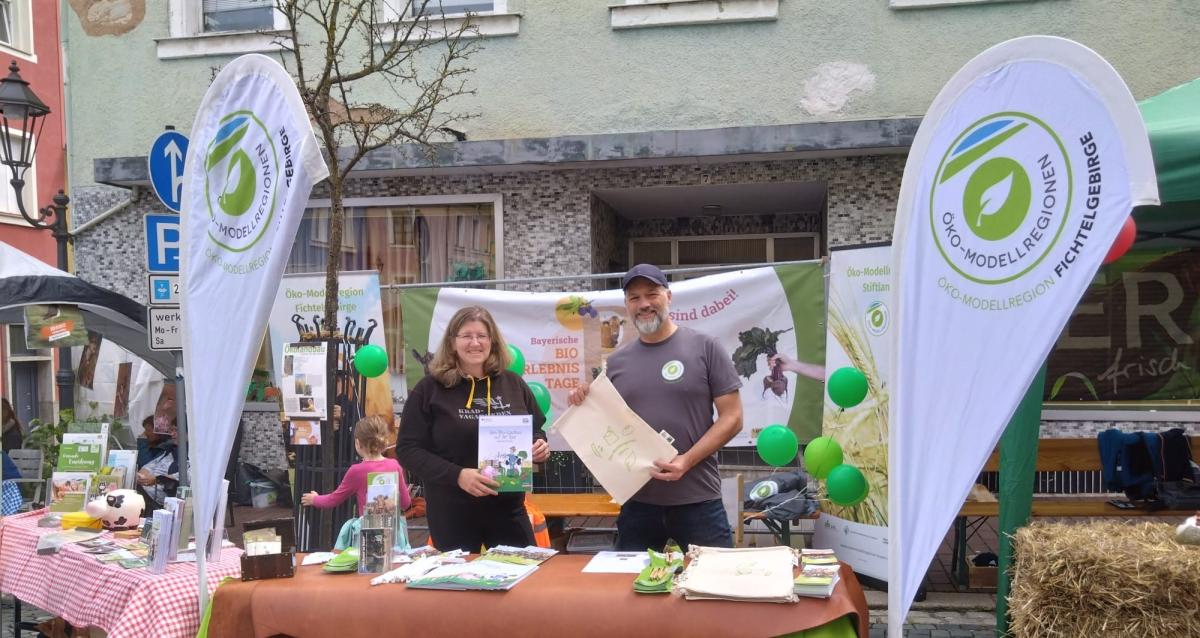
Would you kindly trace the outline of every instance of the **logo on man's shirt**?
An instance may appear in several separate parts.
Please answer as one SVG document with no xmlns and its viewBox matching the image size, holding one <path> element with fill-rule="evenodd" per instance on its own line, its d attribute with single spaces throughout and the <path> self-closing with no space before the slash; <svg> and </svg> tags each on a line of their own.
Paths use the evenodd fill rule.
<svg viewBox="0 0 1200 638">
<path fill-rule="evenodd" d="M 671 360 L 664 364 L 661 370 L 661 377 L 668 382 L 673 382 L 677 381 L 683 376 L 684 370 L 684 366 L 680 360 Z"/>
</svg>

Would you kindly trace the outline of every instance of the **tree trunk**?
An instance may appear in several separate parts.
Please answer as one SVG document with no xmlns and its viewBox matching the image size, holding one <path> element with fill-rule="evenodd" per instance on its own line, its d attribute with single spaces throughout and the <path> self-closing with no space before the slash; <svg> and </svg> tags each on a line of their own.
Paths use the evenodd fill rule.
<svg viewBox="0 0 1200 638">
<path fill-rule="evenodd" d="M 318 337 L 328 345 L 326 365 L 326 404 L 328 418 L 322 422 L 321 468 L 321 494 L 331 493 L 336 487 L 337 450 L 333 419 L 337 396 L 337 385 L 338 351 L 333 338 L 338 326 L 339 275 L 341 267 L 341 247 L 344 224 L 343 189 L 342 177 L 335 166 L 329 177 L 330 210 L 328 218 L 328 246 L 325 289 L 325 311 Z M 318 536 L 320 548 L 332 547 L 334 530 L 332 518 L 333 510 L 321 510 Z"/>
</svg>

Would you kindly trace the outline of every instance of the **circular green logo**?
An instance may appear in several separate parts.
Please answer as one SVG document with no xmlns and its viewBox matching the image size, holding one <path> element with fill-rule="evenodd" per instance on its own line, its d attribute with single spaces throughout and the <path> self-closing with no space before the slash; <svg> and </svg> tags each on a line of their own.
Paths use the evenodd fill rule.
<svg viewBox="0 0 1200 638">
<path fill-rule="evenodd" d="M 209 237 L 218 246 L 232 252 L 243 252 L 255 245 L 269 226 L 275 214 L 275 188 L 277 184 L 279 164 L 273 137 L 258 117 L 248 110 L 238 110 L 220 119 L 218 130 L 204 154 L 205 196 L 210 219 Z"/>
<path fill-rule="evenodd" d="M 1002 112 L 986 116 L 962 130 L 947 147 L 930 186 L 930 223 L 935 245 L 948 264 L 957 272 L 971 281 L 986 284 L 1002 284 L 1023 276 L 1039 264 L 1054 247 L 1068 220 L 1073 189 L 1070 159 L 1058 135 L 1040 119 L 1026 113 Z"/>
<path fill-rule="evenodd" d="M 996 157 L 986 161 L 970 175 L 963 193 L 963 212 L 969 230 L 982 239 L 990 241 L 1002 240 L 1018 230 L 1029 212 L 1031 199 L 1030 181 L 1027 174 L 1018 162 L 1006 157 Z"/>
<path fill-rule="evenodd" d="M 879 336 L 885 333 L 889 324 L 890 320 L 888 308 L 882 301 L 875 301 L 868 306 L 865 315 L 866 330 L 873 336 Z"/>
<path fill-rule="evenodd" d="M 661 375 L 663 379 L 669 382 L 673 382 L 678 380 L 683 376 L 684 370 L 684 365 L 679 360 L 671 360 L 663 365 L 661 371 Z"/>
</svg>

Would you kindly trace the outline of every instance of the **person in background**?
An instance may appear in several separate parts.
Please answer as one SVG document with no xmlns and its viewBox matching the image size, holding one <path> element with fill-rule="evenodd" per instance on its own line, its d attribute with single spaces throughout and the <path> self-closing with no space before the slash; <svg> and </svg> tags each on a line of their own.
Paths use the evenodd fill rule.
<svg viewBox="0 0 1200 638">
<path fill-rule="evenodd" d="M 520 376 L 506 369 L 510 362 L 507 346 L 491 314 L 480 306 L 469 306 L 453 314 L 429 367 L 431 373 L 413 387 L 403 409 L 396 457 L 423 481 L 430 534 L 438 550 L 460 549 L 477 553 L 482 545 L 530 546 L 536 542 L 521 492 L 497 493 L 500 484 L 478 471 L 479 416 L 488 415 L 533 415 L 531 461 L 541 463 L 550 456 L 542 427 L 546 421 L 531 391 Z"/>
<path fill-rule="evenodd" d="M 23 446 L 24 429 L 17 417 L 15 411 L 7 398 L 4 398 L 0 400 L 0 423 L 2 423 L 2 435 L 0 435 L 0 446 L 4 449 L 19 449 Z"/>
<path fill-rule="evenodd" d="M 723 507 L 716 452 L 742 430 L 741 382 L 729 355 L 714 337 L 675 324 L 670 316 L 671 293 L 664 273 L 654 265 L 638 264 L 627 272 L 622 281 L 627 314 L 640 336 L 609 355 L 606 374 L 626 404 L 654 429 L 669 432 L 679 453 L 675 458 L 654 460 L 653 479 L 622 506 L 618 519 L 618 551 L 662 550 L 670 538 L 686 550 L 689 545 L 732 547 L 732 533 Z M 588 395 L 588 385 L 573 390 L 568 403 L 579 405 Z"/>
<path fill-rule="evenodd" d="M 368 474 L 397 472 L 399 479 L 398 489 L 400 501 L 398 515 L 411 506 L 411 498 L 402 467 L 394 459 L 386 458 L 382 455 L 388 441 L 388 427 L 387 420 L 380 416 L 369 416 L 358 420 L 354 430 L 354 442 L 356 451 L 363 460 L 351 466 L 334 492 L 324 496 L 313 490 L 301 496 L 302 505 L 325 509 L 337 507 L 352 494 L 356 496 L 359 516 L 365 514 L 368 482 Z"/>
<path fill-rule="evenodd" d="M 138 470 L 135 476 L 135 482 L 139 490 L 148 500 L 148 510 L 161 507 L 166 497 L 176 495 L 179 483 L 179 471 L 177 457 L 177 425 L 175 419 L 169 421 L 169 433 L 165 435 L 155 432 L 153 415 L 143 421 L 144 433 L 137 441 L 138 461 Z"/>
</svg>

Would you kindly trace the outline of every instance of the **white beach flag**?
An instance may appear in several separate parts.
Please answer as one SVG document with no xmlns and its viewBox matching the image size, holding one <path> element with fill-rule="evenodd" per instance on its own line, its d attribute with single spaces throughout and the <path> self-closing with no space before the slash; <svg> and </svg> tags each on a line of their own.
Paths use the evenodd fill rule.
<svg viewBox="0 0 1200 638">
<path fill-rule="evenodd" d="M 897 636 L 922 577 L 990 452 L 1094 275 L 1133 206 L 1158 203 L 1155 175 L 1145 127 L 1132 97 L 1116 71 L 1091 49 L 1065 39 L 1037 36 L 1011 40 L 987 50 L 958 71 L 934 100 L 913 142 L 904 173 L 893 239 L 895 343 L 889 377 L 892 383 L 889 451 L 889 635 Z"/>
<path fill-rule="evenodd" d="M 267 327 L 267 319 L 313 184 L 329 175 L 295 84 L 282 65 L 263 55 L 245 55 L 231 62 L 219 73 L 202 100 L 191 131 L 181 210 L 183 251 L 181 258 L 183 341 L 190 472 L 194 493 L 202 610 L 206 593 L 203 544 L 209 534 L 220 498 L 220 489 L 245 398 L 246 388 Z"/>
</svg>

